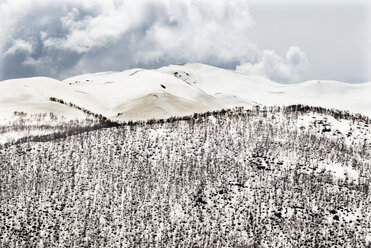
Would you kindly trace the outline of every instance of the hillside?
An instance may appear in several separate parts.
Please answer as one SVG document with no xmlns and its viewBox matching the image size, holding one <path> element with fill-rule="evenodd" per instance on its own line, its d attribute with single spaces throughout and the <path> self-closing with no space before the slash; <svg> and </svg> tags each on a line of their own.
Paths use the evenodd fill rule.
<svg viewBox="0 0 371 248">
<path fill-rule="evenodd" d="M 0 119 L 10 119 L 15 111 L 33 114 L 51 113 L 71 119 L 82 119 L 86 117 L 81 108 L 115 121 L 142 120 L 154 118 L 167 118 L 171 116 L 181 116 L 239 106 L 250 108 L 255 105 L 278 106 L 300 104 L 345 110 L 355 113 L 371 116 L 371 102 L 368 97 L 371 93 L 371 83 L 351 84 L 333 81 L 312 81 L 296 84 L 285 85 L 276 83 L 260 77 L 242 74 L 232 71 L 195 63 L 193 64 L 173 65 L 152 69 L 134 69 L 118 72 L 107 72 L 81 75 L 61 81 L 48 78 L 31 78 L 11 80 L 0 82 Z M 59 99 L 68 104 L 62 104 L 50 101 L 50 97 Z"/>
<path fill-rule="evenodd" d="M 2 166 L 0 173 L 0 247 L 66 246 L 71 247 L 162 247 L 166 246 L 207 247 L 365 247 L 371 243 L 370 214 L 371 124 L 369 119 L 342 112 L 302 106 L 293 106 L 288 108 L 255 108 L 251 110 L 236 109 L 163 120 L 130 123 L 117 127 L 101 129 L 56 139 L 51 136 L 47 139 L 40 137 L 38 142 L 25 140 L 20 144 L 0 147 L 0 159 Z"/>
</svg>

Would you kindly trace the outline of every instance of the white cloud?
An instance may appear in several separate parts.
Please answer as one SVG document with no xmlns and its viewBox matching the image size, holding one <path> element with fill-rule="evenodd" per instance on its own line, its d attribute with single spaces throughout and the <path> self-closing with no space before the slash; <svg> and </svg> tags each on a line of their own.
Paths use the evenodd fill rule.
<svg viewBox="0 0 371 248">
<path fill-rule="evenodd" d="M 275 52 L 271 50 L 264 50 L 261 54 L 259 61 L 254 63 L 243 63 L 235 68 L 239 72 L 250 74 L 259 75 L 266 77 L 278 82 L 285 83 L 289 83 L 296 82 L 300 81 L 300 74 L 309 67 L 309 62 L 304 52 L 301 51 L 300 48 L 294 46 L 289 48 L 287 53 L 284 59 Z"/>
<path fill-rule="evenodd" d="M 95 16 L 85 16 L 81 18 L 78 8 L 73 8 L 61 18 L 62 27 L 69 33 L 63 37 L 51 37 L 44 42 L 45 46 L 66 49 L 80 53 L 84 53 L 103 47 L 112 42 L 118 41 L 128 36 L 139 34 L 138 40 L 133 41 L 129 40 L 124 41 L 137 43 L 138 49 L 137 53 L 141 55 L 141 59 L 147 61 L 156 60 L 161 56 L 181 56 L 190 59 L 201 59 L 207 56 L 217 57 L 221 60 L 231 60 L 240 55 L 241 49 L 235 49 L 236 45 L 249 47 L 245 35 L 252 23 L 245 1 L 239 0 L 230 1 L 222 0 L 214 2 L 204 0 L 192 1 L 183 1 L 177 0 L 169 1 L 165 0 L 159 1 L 138 0 L 124 2 L 117 9 L 108 8 Z"/>
<path fill-rule="evenodd" d="M 21 51 L 21 52 L 32 53 L 32 44 L 24 40 L 17 39 L 19 40 L 15 40 L 12 45 L 5 53 L 6 55 L 10 55 L 15 53 Z"/>
<path fill-rule="evenodd" d="M 127 0 L 35 0 L 31 1 L 25 0 L 0 0 L 0 21 L 5 28 L 1 30 L 0 50 L 4 54 L 0 58 L 0 78 L 19 77 L 37 75 L 44 75 L 61 78 L 86 72 L 121 69 L 140 66 L 151 66 L 190 61 L 230 67 L 246 62 L 248 65 L 258 59 L 261 53 L 257 46 L 249 41 L 250 29 L 254 24 L 249 11 L 247 1 L 243 0 Z M 306 55 L 293 50 L 286 59 L 292 67 L 300 67 L 299 63 Z M 14 39 L 26 42 L 20 47 L 30 52 L 27 56 L 19 56 L 15 53 L 4 53 L 6 51 L 16 51 L 12 47 Z M 280 59 L 264 51 L 263 56 L 272 63 L 276 62 L 280 65 L 271 65 L 272 68 L 283 67 Z M 242 64 L 239 68 L 249 67 Z"/>
</svg>

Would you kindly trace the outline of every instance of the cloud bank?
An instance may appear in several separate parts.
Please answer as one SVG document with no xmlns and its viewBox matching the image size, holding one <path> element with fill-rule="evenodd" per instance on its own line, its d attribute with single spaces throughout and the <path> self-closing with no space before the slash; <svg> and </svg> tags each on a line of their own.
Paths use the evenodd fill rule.
<svg viewBox="0 0 371 248">
<path fill-rule="evenodd" d="M 273 51 L 261 51 L 258 46 L 249 41 L 249 32 L 254 23 L 245 0 L 155 0 L 47 0 L 0 0 L 0 19 L 1 25 L 0 34 L 2 38 L 0 42 L 0 80 L 11 78 L 41 75 L 62 78 L 81 73 L 109 70 L 117 70 L 138 67 L 149 67 L 184 62 L 200 62 L 223 67 L 236 69 L 241 72 L 259 74 L 281 82 L 292 82 L 300 80 L 300 73 L 308 64 L 305 54 L 298 47 L 291 47 L 283 59 Z"/>
<path fill-rule="evenodd" d="M 255 63 L 243 63 L 235 68 L 239 72 L 250 74 L 263 76 L 275 81 L 280 82 L 284 82 L 289 83 L 296 82 L 300 81 L 300 73 L 307 69 L 309 67 L 309 63 L 308 59 L 304 53 L 298 47 L 292 46 L 294 47 L 290 47 L 284 59 L 275 52 L 271 50 L 265 50 L 260 54 L 259 62 Z"/>
</svg>

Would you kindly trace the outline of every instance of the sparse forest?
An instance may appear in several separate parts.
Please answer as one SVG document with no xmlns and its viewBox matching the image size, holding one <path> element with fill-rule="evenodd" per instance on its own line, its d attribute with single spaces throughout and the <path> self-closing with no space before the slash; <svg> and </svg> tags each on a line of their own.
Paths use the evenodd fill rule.
<svg viewBox="0 0 371 248">
<path fill-rule="evenodd" d="M 257 107 L 252 110 L 238 108 L 163 120 L 151 120 L 144 122 L 130 122 L 123 124 L 97 121 L 81 127 L 77 125 L 56 133 L 27 138 L 0 146 L 0 247 L 368 247 L 371 243 L 371 199 L 370 195 L 371 169 L 371 122 L 369 118 L 340 111 L 296 105 L 287 107 Z"/>
</svg>

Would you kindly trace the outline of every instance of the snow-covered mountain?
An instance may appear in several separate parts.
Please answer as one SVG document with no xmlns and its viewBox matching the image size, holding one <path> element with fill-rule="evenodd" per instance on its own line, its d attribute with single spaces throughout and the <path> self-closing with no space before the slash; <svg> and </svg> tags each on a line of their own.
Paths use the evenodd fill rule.
<svg viewBox="0 0 371 248">
<path fill-rule="evenodd" d="M 371 121 L 367 116 L 354 115 L 328 108 L 347 110 L 371 116 L 371 83 L 349 84 L 333 81 L 312 81 L 290 85 L 283 85 L 262 78 L 199 64 L 184 64 L 146 70 L 142 69 L 81 75 L 61 81 L 48 78 L 28 78 L 0 82 L 0 174 L 1 182 L 0 221 L 2 228 L 0 234 L 0 248 L 18 244 L 25 246 L 122 246 L 126 247 L 169 246 L 222 246 L 253 247 L 257 246 L 332 247 L 369 247 L 371 243 L 369 221 L 371 217 L 369 200 L 371 155 Z M 209 112 L 204 111 L 241 106 L 250 107 L 257 105 L 293 105 L 285 107 L 267 107 L 264 112 L 257 108 L 248 109 L 240 108 Z M 189 115 L 175 118 L 117 123 L 121 121 L 175 116 Z M 324 107 L 320 108 L 294 104 L 300 104 Z M 206 113 L 188 115 L 196 112 Z"/>
<path fill-rule="evenodd" d="M 12 116 L 15 111 L 20 111 L 28 113 L 51 113 L 69 118 L 81 118 L 85 116 L 81 109 L 87 110 L 93 113 L 102 115 L 113 120 L 136 120 L 154 118 L 164 118 L 239 106 L 250 107 L 254 105 L 281 105 L 302 104 L 340 109 L 371 116 L 371 83 L 351 84 L 335 81 L 310 81 L 302 83 L 285 85 L 276 83 L 261 77 L 243 74 L 198 63 L 174 65 L 152 69 L 132 69 L 118 72 L 116 71 L 81 75 L 61 81 L 49 78 L 30 78 L 10 80 L 0 82 L 0 117 L 4 119 Z M 61 100 L 66 104 L 49 100 L 50 98 Z"/>
</svg>

